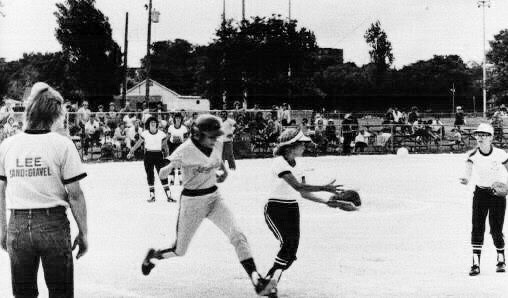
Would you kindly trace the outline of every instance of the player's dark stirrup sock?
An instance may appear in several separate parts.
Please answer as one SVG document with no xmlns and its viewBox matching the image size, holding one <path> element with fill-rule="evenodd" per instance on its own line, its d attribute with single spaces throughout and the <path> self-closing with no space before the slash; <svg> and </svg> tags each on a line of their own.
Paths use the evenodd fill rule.
<svg viewBox="0 0 508 298">
<path fill-rule="evenodd" d="M 250 278 L 252 275 L 252 273 L 257 271 L 256 265 L 255 264 L 253 258 L 251 258 L 241 261 L 241 264 L 249 276 Z"/>
</svg>

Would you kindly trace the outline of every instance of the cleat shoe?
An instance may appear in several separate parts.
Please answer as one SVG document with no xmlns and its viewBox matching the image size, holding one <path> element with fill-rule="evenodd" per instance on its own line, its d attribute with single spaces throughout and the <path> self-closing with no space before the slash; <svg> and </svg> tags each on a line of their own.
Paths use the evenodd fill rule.
<svg viewBox="0 0 508 298">
<path fill-rule="evenodd" d="M 498 262 L 496 266 L 496 272 L 504 272 L 506 271 L 505 268 L 506 267 L 505 262 Z"/>
<path fill-rule="evenodd" d="M 477 265 L 473 265 L 471 268 L 470 272 L 469 273 L 470 276 L 475 276 L 479 274 L 480 274 L 480 267 Z"/>
<path fill-rule="evenodd" d="M 178 202 L 177 201 L 171 197 L 168 197 L 167 200 L 167 202 L 174 203 Z"/>
<path fill-rule="evenodd" d="M 278 298 L 277 292 L 277 288 L 273 288 L 267 296 L 267 297 L 272 298 Z"/>
<path fill-rule="evenodd" d="M 155 264 L 150 261 L 151 259 L 155 257 L 155 250 L 150 248 L 142 264 L 142 271 L 143 275 L 148 275 L 155 266 Z"/>
<path fill-rule="evenodd" d="M 155 200 L 155 194 L 154 192 L 150 192 L 150 198 L 146 201 L 149 202 L 155 202 L 156 198 Z"/>
<path fill-rule="evenodd" d="M 260 278 L 255 286 L 255 290 L 258 295 L 261 296 L 266 296 L 271 293 L 275 288 L 276 291 L 277 281 L 274 279 L 272 279 Z"/>
</svg>

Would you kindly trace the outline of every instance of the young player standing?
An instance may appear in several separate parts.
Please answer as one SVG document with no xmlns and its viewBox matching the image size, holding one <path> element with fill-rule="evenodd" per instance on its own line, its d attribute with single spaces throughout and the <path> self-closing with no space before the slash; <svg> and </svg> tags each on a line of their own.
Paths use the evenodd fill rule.
<svg viewBox="0 0 508 298">
<path fill-rule="evenodd" d="M 273 282 L 262 278 L 257 271 L 247 239 L 238 226 L 232 213 L 223 200 L 216 185 L 224 181 L 228 174 L 227 170 L 221 158 L 222 154 L 222 143 L 216 140 L 223 134 L 221 127 L 221 120 L 217 117 L 207 114 L 197 118 L 191 130 L 191 137 L 175 150 L 169 158 L 170 164 L 160 170 L 160 177 L 164 180 L 175 167 L 183 167 L 183 184 L 184 188 L 181 195 L 175 244 L 171 248 L 159 250 L 150 249 L 142 264 L 142 271 L 144 275 L 148 275 L 155 265 L 150 260 L 155 259 L 165 259 L 184 255 L 196 231 L 200 226 L 203 219 L 207 218 L 223 231 L 229 239 L 235 249 L 240 262 L 248 274 L 258 294 L 266 295 L 273 286 Z M 218 170 L 222 170 L 219 175 Z"/>
<path fill-rule="evenodd" d="M 311 192 L 327 191 L 325 192 L 338 193 L 340 185 L 334 185 L 335 180 L 328 184 L 324 185 L 310 185 L 305 183 L 305 178 L 295 159 L 297 157 L 301 157 L 305 149 L 305 143 L 312 141 L 298 128 L 288 128 L 283 132 L 279 138 L 279 143 L 274 152 L 275 157 L 272 162 L 273 166 L 271 174 L 271 180 L 273 184 L 272 190 L 264 211 L 266 223 L 275 236 L 281 243 L 279 252 L 278 252 L 272 267 L 268 272 L 265 278 L 279 282 L 283 271 L 287 270 L 296 259 L 296 254 L 298 249 L 300 236 L 300 219 L 298 199 L 301 197 L 319 203 L 327 204 L 331 207 L 338 207 L 345 210 L 352 211 L 357 209 L 351 202 L 344 202 L 337 206 L 332 206 L 329 201 L 317 197 Z M 269 296 L 272 297 L 278 297 L 275 288 Z"/>
<path fill-rule="evenodd" d="M 167 143 L 168 147 L 169 154 L 175 151 L 176 148 L 183 143 L 188 133 L 188 130 L 186 126 L 182 125 L 183 119 L 182 114 L 178 113 L 174 115 L 174 124 L 170 125 L 168 129 L 169 138 Z M 177 169 L 173 169 L 170 175 L 170 185 L 174 185 L 174 182 L 176 178 L 176 172 L 177 170 L 180 177 L 180 185 L 182 184 L 181 169 L 179 168 Z"/>
<path fill-rule="evenodd" d="M 482 122 L 474 132 L 478 145 L 473 151 L 469 153 L 466 165 L 465 177 L 459 179 L 461 183 L 467 185 L 471 179 L 473 170 L 477 177 L 473 198 L 472 213 L 472 229 L 471 242 L 473 250 L 473 263 L 469 275 L 474 276 L 480 274 L 480 259 L 484 237 L 486 217 L 489 216 L 489 223 L 494 244 L 497 250 L 497 261 L 496 272 L 505 272 L 505 265 L 503 229 L 506 205 L 506 185 L 508 178 L 508 153 L 501 149 L 496 148 L 492 144 L 494 130 L 492 126 Z"/>
<path fill-rule="evenodd" d="M 234 132 L 236 124 L 236 121 L 229 117 L 227 111 L 221 111 L 221 117 L 223 122 L 222 129 L 224 131 L 223 142 L 223 152 L 222 157 L 223 161 L 228 161 L 228 165 L 229 169 L 235 170 L 236 166 L 234 154 L 233 149 L 233 142 Z"/>
<path fill-rule="evenodd" d="M 158 122 L 156 117 L 149 117 L 145 124 L 146 128 L 140 135 L 140 139 L 130 150 L 127 156 L 128 160 L 132 157 L 134 152 L 138 149 L 141 144 L 145 143 L 144 165 L 147 177 L 147 180 L 149 188 L 150 198 L 146 201 L 151 202 L 155 202 L 154 178 L 154 167 L 158 173 L 162 167 L 166 165 L 166 161 L 163 156 L 162 149 L 162 142 L 166 140 L 167 135 L 158 129 Z M 167 179 L 161 179 L 161 183 L 167 198 L 167 202 L 177 202 L 172 198 Z"/>
</svg>

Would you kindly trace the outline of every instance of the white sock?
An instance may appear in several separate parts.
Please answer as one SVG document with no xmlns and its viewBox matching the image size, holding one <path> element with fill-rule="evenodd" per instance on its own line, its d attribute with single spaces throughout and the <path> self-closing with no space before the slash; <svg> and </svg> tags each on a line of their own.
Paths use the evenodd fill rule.
<svg viewBox="0 0 508 298">
<path fill-rule="evenodd" d="M 480 261 L 480 255 L 478 254 L 473 254 L 473 263 L 474 265 L 478 265 L 479 267 Z"/>
</svg>

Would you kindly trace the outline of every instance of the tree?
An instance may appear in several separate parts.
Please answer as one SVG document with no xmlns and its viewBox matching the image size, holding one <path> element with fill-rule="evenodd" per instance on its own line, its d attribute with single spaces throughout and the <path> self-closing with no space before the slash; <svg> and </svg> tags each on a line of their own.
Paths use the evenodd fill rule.
<svg viewBox="0 0 508 298">
<path fill-rule="evenodd" d="M 248 96 L 257 103 L 267 106 L 288 98 L 289 90 L 294 95 L 292 99 L 296 104 L 301 96 L 310 95 L 315 95 L 319 93 L 312 81 L 313 72 L 312 55 L 316 50 L 317 46 L 314 34 L 305 28 L 297 29 L 297 22 L 293 20 L 289 22 L 278 15 L 273 15 L 269 18 L 263 17 L 256 17 L 236 23 L 230 21 L 224 22 L 216 32 L 217 37 L 209 46 L 207 50 L 208 61 L 204 61 L 205 69 L 201 77 L 207 80 L 206 94 L 216 104 L 221 101 L 222 91 L 226 90 L 230 100 L 238 100 L 242 98 L 244 89 L 248 89 Z M 291 76 L 287 75 L 290 66 Z"/>
<path fill-rule="evenodd" d="M 489 93 L 496 96 L 501 102 L 508 102 L 508 29 L 504 29 L 494 36 L 494 40 L 490 41 L 491 50 L 487 54 L 488 61 L 493 64 L 490 77 L 489 75 L 488 87 Z"/>
<path fill-rule="evenodd" d="M 56 4 L 57 10 L 55 14 L 57 21 L 56 37 L 62 46 L 63 52 L 69 64 L 69 74 L 75 78 L 77 88 L 92 102 L 103 102 L 111 100 L 112 95 L 119 94 L 121 79 L 121 52 L 119 46 L 112 38 L 112 30 L 107 18 L 102 12 L 94 7 L 95 0 L 66 0 L 65 4 L 61 3 Z"/>
<path fill-rule="evenodd" d="M 394 57 L 392 53 L 392 47 L 391 43 L 388 39 L 387 34 L 382 30 L 380 21 L 379 20 L 374 23 L 369 28 L 364 35 L 366 41 L 372 49 L 369 52 L 370 57 L 372 63 L 376 66 L 378 73 L 384 73 L 392 64 L 394 60 Z"/>
<path fill-rule="evenodd" d="M 176 91 L 181 94 L 193 94 L 196 90 L 195 86 L 196 84 L 195 75 L 198 71 L 199 65 L 199 58 L 197 55 L 196 47 L 187 41 L 181 39 L 177 39 L 173 41 L 162 41 L 154 42 L 151 46 L 151 78 Z M 141 60 L 142 69 L 145 69 L 145 59 Z M 146 77 L 145 73 L 142 74 Z"/>
</svg>

